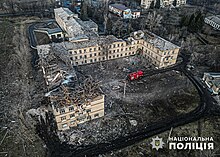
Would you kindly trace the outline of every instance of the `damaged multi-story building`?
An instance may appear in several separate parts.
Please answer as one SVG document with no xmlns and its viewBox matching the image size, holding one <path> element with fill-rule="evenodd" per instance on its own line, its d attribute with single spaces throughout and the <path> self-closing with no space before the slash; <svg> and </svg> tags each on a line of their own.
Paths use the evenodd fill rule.
<svg viewBox="0 0 220 157">
<path fill-rule="evenodd" d="M 109 60 L 136 55 L 136 54 L 141 55 L 151 64 L 158 68 L 170 66 L 176 63 L 180 47 L 146 30 L 134 32 L 126 39 L 119 39 L 112 35 L 104 36 L 99 36 L 97 32 L 97 25 L 92 21 L 83 21 L 79 19 L 77 15 L 73 14 L 69 9 L 63 8 L 55 9 L 55 17 L 57 22 L 64 32 L 64 36 L 68 37 L 68 41 L 63 42 L 37 46 L 37 50 L 40 57 L 40 65 L 41 65 L 48 89 L 46 96 L 50 98 L 53 113 L 59 130 L 64 130 L 83 122 L 100 117 L 104 115 L 104 97 L 97 83 L 89 77 L 87 78 L 77 74 L 73 67 L 88 64 Z"/>
<path fill-rule="evenodd" d="M 49 106 L 49 110 L 53 112 L 57 125 L 58 130 L 65 130 L 75 126 L 80 123 L 83 123 L 87 121 L 101 117 L 104 115 L 104 96 L 101 91 L 99 87 L 99 83 L 94 81 L 90 76 L 85 76 L 81 74 L 77 74 L 72 65 L 71 61 L 67 55 L 67 51 L 61 47 L 57 45 L 43 45 L 39 46 L 38 45 L 39 65 L 41 66 L 47 87 L 48 91 L 44 96 L 48 97 L 51 103 Z"/>
</svg>

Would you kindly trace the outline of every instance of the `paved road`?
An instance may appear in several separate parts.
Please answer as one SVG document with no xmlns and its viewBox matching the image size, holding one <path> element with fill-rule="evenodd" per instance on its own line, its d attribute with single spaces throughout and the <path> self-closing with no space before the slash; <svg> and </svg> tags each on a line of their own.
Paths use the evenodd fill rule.
<svg viewBox="0 0 220 157">
<path fill-rule="evenodd" d="M 37 44 L 36 37 L 34 33 L 35 27 L 36 24 L 33 24 L 29 26 L 28 30 L 28 34 L 30 45 L 31 48 L 36 49 Z"/>
<path fill-rule="evenodd" d="M 156 135 L 170 129 L 171 127 L 175 127 L 190 123 L 198 120 L 201 118 L 212 114 L 212 109 L 217 102 L 213 99 L 207 89 L 203 87 L 202 83 L 197 80 L 190 71 L 186 70 L 186 64 L 188 61 L 188 57 L 183 56 L 183 62 L 172 67 L 165 69 L 161 69 L 156 71 L 152 71 L 148 76 L 173 70 L 178 70 L 185 74 L 197 89 L 200 96 L 200 103 L 197 108 L 190 112 L 171 119 L 162 120 L 151 125 L 146 127 L 142 131 L 134 132 L 127 136 L 118 138 L 107 143 L 100 143 L 95 145 L 83 146 L 79 147 L 76 149 L 72 146 L 65 143 L 60 143 L 57 136 L 55 134 L 53 135 L 43 128 L 41 128 L 40 136 L 43 138 L 50 152 L 52 157 L 61 156 L 70 157 L 75 156 L 73 157 L 84 156 L 95 156 L 109 152 L 115 150 L 117 150 L 141 141 L 146 138 Z M 219 116 L 219 111 L 215 113 Z"/>
</svg>

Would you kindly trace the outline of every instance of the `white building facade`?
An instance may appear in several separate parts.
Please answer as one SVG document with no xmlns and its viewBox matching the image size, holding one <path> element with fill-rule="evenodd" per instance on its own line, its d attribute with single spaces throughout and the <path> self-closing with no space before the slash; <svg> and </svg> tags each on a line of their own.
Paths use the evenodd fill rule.
<svg viewBox="0 0 220 157">
<path fill-rule="evenodd" d="M 220 15 L 215 15 L 217 16 L 210 16 L 205 18 L 204 22 L 212 27 L 217 30 L 220 30 Z"/>
<path fill-rule="evenodd" d="M 150 8 L 151 3 L 153 2 L 155 6 L 156 0 L 141 0 L 141 6 L 146 9 Z M 160 5 L 161 3 L 161 7 L 169 6 L 173 4 L 174 0 L 159 0 L 161 1 Z M 186 0 L 177 0 L 177 6 L 184 5 L 186 4 Z"/>
</svg>

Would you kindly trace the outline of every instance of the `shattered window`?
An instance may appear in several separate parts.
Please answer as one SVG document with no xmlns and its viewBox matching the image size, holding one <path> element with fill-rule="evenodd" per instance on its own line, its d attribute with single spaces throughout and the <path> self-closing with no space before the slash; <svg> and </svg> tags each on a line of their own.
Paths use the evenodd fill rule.
<svg viewBox="0 0 220 157">
<path fill-rule="evenodd" d="M 100 115 L 98 113 L 94 115 L 94 117 L 98 117 Z"/>
<path fill-rule="evenodd" d="M 66 120 L 66 116 L 62 116 L 64 117 L 61 117 L 61 121 Z"/>
<path fill-rule="evenodd" d="M 70 114 L 70 118 L 76 117 L 75 116 L 75 114 Z"/>
<path fill-rule="evenodd" d="M 60 109 L 60 113 L 63 114 L 65 113 L 65 109 Z"/>
<path fill-rule="evenodd" d="M 72 105 L 70 108 L 69 106 L 69 110 L 70 112 L 74 111 L 74 107 Z"/>
</svg>

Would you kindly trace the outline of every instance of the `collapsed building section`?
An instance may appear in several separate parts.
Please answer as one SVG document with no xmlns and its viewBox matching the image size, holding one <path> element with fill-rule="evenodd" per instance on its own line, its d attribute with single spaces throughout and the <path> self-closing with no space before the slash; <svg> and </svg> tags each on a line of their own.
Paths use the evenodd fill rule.
<svg viewBox="0 0 220 157">
<path fill-rule="evenodd" d="M 53 113 L 55 117 L 57 124 L 58 130 L 65 130 L 75 126 L 80 123 L 83 123 L 90 120 L 100 117 L 104 116 L 104 97 L 99 86 L 99 83 L 95 81 L 89 76 L 85 76 L 77 73 L 73 67 L 72 62 L 69 58 L 67 54 L 68 53 L 62 45 L 42 45 L 37 47 L 38 51 L 39 59 L 39 63 L 42 69 L 44 76 L 48 88 L 48 92 L 44 95 L 50 99 L 51 104 L 49 108 Z"/>
</svg>

